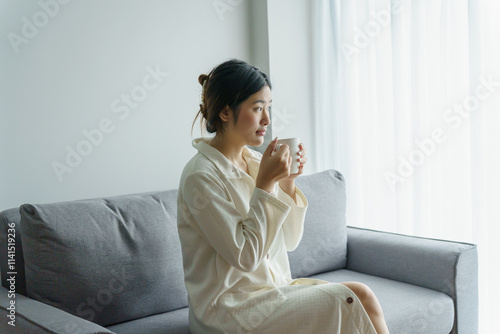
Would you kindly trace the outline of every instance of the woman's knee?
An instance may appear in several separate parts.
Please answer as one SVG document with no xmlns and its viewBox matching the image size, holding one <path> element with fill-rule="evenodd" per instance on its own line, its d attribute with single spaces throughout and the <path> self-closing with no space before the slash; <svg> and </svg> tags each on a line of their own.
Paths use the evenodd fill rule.
<svg viewBox="0 0 500 334">
<path fill-rule="evenodd" d="M 365 284 L 358 282 L 347 282 L 341 283 L 354 292 L 365 308 L 372 309 L 376 310 L 379 304 L 377 299 L 373 291 Z"/>
<path fill-rule="evenodd" d="M 382 309 L 378 300 L 373 291 L 366 285 L 362 283 L 356 282 L 347 282 L 343 284 L 355 293 L 358 298 L 359 299 L 375 327 L 378 333 L 389 333 L 385 321 Z"/>
</svg>

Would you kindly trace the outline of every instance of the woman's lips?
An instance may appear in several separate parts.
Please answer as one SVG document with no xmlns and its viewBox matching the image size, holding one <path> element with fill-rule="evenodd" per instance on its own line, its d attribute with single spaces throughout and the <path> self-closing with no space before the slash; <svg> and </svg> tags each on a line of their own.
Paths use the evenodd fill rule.
<svg viewBox="0 0 500 334">
<path fill-rule="evenodd" d="M 257 134 L 261 136 L 264 136 L 266 132 L 267 131 L 256 131 Z"/>
</svg>

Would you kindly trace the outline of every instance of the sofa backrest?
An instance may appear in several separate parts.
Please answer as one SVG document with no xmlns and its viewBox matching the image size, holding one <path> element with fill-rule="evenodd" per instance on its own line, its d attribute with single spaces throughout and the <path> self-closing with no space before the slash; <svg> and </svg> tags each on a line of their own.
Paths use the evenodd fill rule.
<svg viewBox="0 0 500 334">
<path fill-rule="evenodd" d="M 8 287 L 8 226 L 14 226 L 16 233 L 15 257 L 16 261 L 16 292 L 26 294 L 26 287 L 29 296 L 82 317 L 104 325 L 187 306 L 187 296 L 183 279 L 182 258 L 176 223 L 177 207 L 177 190 L 122 196 L 105 199 L 95 199 L 37 205 L 23 205 L 20 209 L 9 209 L 0 213 L 0 262 L 2 274 L 2 286 Z M 303 239 L 297 249 L 289 253 L 290 265 L 293 277 L 303 277 L 346 267 L 347 239 L 345 216 L 346 199 L 344 177 L 334 169 L 300 177 L 295 181 L 309 201 L 305 222 Z"/>
<path fill-rule="evenodd" d="M 342 174 L 335 170 L 326 170 L 326 171 L 296 178 L 296 184 L 308 199 L 308 207 L 304 224 L 304 232 L 303 237 L 299 245 L 294 251 L 289 253 L 290 266 L 293 278 L 304 277 L 333 270 L 345 268 L 347 263 L 347 247 L 346 206 L 346 193 L 345 182 Z"/>
<path fill-rule="evenodd" d="M 176 220 L 177 190 L 122 196 L 104 199 L 96 199 L 37 205 L 24 204 L 20 207 L 21 221 L 20 228 L 23 250 L 27 293 L 29 297 L 40 301 L 104 326 L 163 312 L 187 306 L 187 294 L 185 289 L 181 253 Z"/>
</svg>

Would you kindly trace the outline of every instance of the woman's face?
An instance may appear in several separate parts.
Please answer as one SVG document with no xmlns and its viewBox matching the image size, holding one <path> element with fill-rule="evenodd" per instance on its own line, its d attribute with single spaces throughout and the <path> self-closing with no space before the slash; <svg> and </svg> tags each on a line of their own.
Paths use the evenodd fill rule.
<svg viewBox="0 0 500 334">
<path fill-rule="evenodd" d="M 266 86 L 258 92 L 252 95 L 240 104 L 240 109 L 238 119 L 236 125 L 231 119 L 226 129 L 230 133 L 233 140 L 241 141 L 242 144 L 256 147 L 261 146 L 264 142 L 264 138 L 268 126 L 271 122 L 270 118 L 271 94 L 270 87 Z"/>
</svg>

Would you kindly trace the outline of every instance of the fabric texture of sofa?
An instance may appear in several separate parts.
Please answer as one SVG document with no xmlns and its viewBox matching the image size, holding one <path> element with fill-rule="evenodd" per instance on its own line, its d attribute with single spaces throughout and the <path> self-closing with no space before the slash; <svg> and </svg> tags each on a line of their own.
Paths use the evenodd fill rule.
<svg viewBox="0 0 500 334">
<path fill-rule="evenodd" d="M 176 223 L 177 209 L 177 189 L 107 198 L 82 200 L 47 204 L 27 204 L 0 212 L 0 260 L 2 280 L 0 291 L 0 333 L 123 333 L 138 334 L 189 333 L 188 322 L 187 295 L 183 279 L 182 258 Z M 358 281 L 368 284 L 380 300 L 391 333 L 455 333 L 464 334 L 477 333 L 478 317 L 477 247 L 472 244 L 422 238 L 346 226 L 346 195 L 344 177 L 338 171 L 328 171 L 299 177 L 296 182 L 309 200 L 303 239 L 297 249 L 289 254 L 293 277 L 314 277 L 333 282 Z"/>
</svg>

